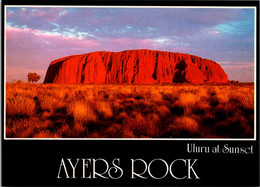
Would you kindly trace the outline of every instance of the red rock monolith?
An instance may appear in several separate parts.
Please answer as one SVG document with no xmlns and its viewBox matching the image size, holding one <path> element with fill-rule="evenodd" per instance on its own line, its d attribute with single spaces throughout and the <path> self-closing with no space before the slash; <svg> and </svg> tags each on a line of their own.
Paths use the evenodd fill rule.
<svg viewBox="0 0 260 187">
<path fill-rule="evenodd" d="M 103 51 L 95 52 L 79 55 L 70 56 L 55 60 L 49 65 L 45 78 L 44 83 L 73 83 L 96 84 L 110 83 L 125 84 L 143 84 L 166 83 L 193 83 L 197 84 L 206 83 L 224 83 L 228 82 L 228 77 L 220 65 L 213 61 L 192 55 L 187 54 L 150 50 L 144 49 L 146 50 L 128 50 L 120 52 L 107 52 Z"/>
</svg>

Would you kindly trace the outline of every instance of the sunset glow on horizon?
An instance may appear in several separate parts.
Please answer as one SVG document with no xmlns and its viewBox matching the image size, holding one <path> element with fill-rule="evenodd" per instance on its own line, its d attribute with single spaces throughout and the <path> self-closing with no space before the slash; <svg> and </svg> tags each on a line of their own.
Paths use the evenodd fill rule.
<svg viewBox="0 0 260 187">
<path fill-rule="evenodd" d="M 97 51 L 121 51 L 135 49 L 147 49 L 191 54 L 213 60 L 220 64 L 229 77 L 229 80 L 237 80 L 243 82 L 254 82 L 255 42 L 255 8 L 181 8 L 167 7 L 168 8 L 115 7 L 6 7 L 5 17 L 6 16 L 5 28 L 6 36 L 6 82 L 12 82 L 15 80 L 22 80 L 27 82 L 27 73 L 34 72 L 42 76 L 39 82 L 43 82 L 48 66 L 53 60 L 67 56 L 87 53 Z"/>
</svg>

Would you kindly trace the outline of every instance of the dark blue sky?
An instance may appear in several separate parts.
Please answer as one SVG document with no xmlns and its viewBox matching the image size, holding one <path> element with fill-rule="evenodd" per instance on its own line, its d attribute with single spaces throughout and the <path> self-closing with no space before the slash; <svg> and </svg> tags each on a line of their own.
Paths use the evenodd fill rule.
<svg viewBox="0 0 260 187">
<path fill-rule="evenodd" d="M 175 52 L 187 53 L 210 59 L 220 63 L 228 75 L 230 80 L 250 81 L 254 81 L 254 18 L 255 10 L 251 8 L 161 8 L 122 7 L 118 8 L 98 7 L 76 7 L 72 8 L 56 7 L 7 7 L 6 12 L 6 47 L 7 81 L 11 81 L 21 79 L 26 81 L 26 76 L 28 72 L 36 72 L 42 76 L 41 81 L 43 81 L 48 66 L 52 60 L 69 55 L 86 53 L 94 51 L 120 51 L 128 49 L 151 49 Z"/>
</svg>

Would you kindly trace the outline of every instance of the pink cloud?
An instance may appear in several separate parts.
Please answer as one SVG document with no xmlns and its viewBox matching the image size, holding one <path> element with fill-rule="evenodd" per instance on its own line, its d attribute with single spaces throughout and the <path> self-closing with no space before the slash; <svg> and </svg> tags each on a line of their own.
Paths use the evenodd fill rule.
<svg viewBox="0 0 260 187">
<path fill-rule="evenodd" d="M 46 17 L 47 15 L 47 13 L 45 12 L 32 12 L 31 11 L 30 16 L 37 17 Z"/>
<path fill-rule="evenodd" d="M 28 28 L 21 28 L 6 26 L 6 57 L 7 59 L 6 64 L 7 70 L 6 72 L 8 81 L 12 81 L 14 79 L 22 79 L 26 81 L 26 73 L 33 70 L 39 72 L 41 76 L 45 76 L 44 72 L 46 71 L 51 61 L 59 58 L 76 54 L 81 54 L 96 51 L 120 51 L 128 49 L 152 49 L 157 50 L 159 43 L 151 39 L 143 39 L 121 38 L 111 38 L 105 39 L 103 38 L 87 39 L 78 38 L 74 36 L 62 36 L 62 34 L 54 32 L 47 32 L 40 30 L 35 30 Z M 169 49 L 165 48 L 163 50 L 171 51 L 175 49 Z"/>
<path fill-rule="evenodd" d="M 7 13 L 7 17 L 15 16 L 21 20 L 25 21 L 32 21 L 32 20 L 41 18 L 43 20 L 48 22 L 53 21 L 51 22 L 56 21 L 62 16 L 67 14 L 67 11 L 61 8 L 47 8 L 33 7 L 32 9 L 22 8 L 18 10 L 12 11 L 8 11 Z"/>
<path fill-rule="evenodd" d="M 67 11 L 60 8 L 55 8 L 51 9 L 47 9 L 47 12 L 46 9 L 32 9 L 29 14 L 30 17 L 43 18 L 47 19 L 48 20 L 53 21 L 57 20 L 60 16 L 68 14 L 67 13 Z"/>
<path fill-rule="evenodd" d="M 167 50 L 171 51 L 172 50 L 177 50 L 177 48 L 170 47 L 172 48 L 170 50 L 169 47 L 169 46 L 162 41 L 158 39 L 142 39 L 124 38 L 117 38 L 113 39 L 107 39 L 103 40 L 103 47 L 109 46 L 110 49 L 112 50 L 112 49 L 116 51 L 124 49 L 148 49 L 159 50 L 157 49 L 163 50 Z M 168 40 L 167 42 L 169 42 Z"/>
<path fill-rule="evenodd" d="M 224 68 L 254 68 L 254 64 L 249 62 L 217 62 Z"/>
<path fill-rule="evenodd" d="M 182 52 L 186 51 L 185 47 L 180 48 L 176 46 L 176 48 L 167 46 L 167 45 L 162 48 L 164 40 L 122 38 L 111 38 L 105 39 L 103 38 L 87 39 L 78 38 L 74 36 L 63 36 L 59 33 L 52 33 L 39 30 L 35 30 L 28 28 L 19 28 L 6 26 L 6 42 L 7 40 L 6 49 L 6 69 L 7 81 L 13 81 L 13 79 L 27 81 L 26 79 L 27 73 L 33 71 L 41 75 L 43 80 L 47 69 L 51 61 L 63 57 L 76 54 L 81 54 L 96 51 L 120 51 L 128 49 L 149 49 Z M 243 75 L 243 81 L 252 81 L 253 79 L 254 63 L 239 62 L 235 63 L 229 62 L 219 62 L 231 80 L 242 80 L 239 75 Z"/>
<path fill-rule="evenodd" d="M 9 17 L 13 15 L 13 12 L 9 11 L 7 13 L 7 17 Z"/>
<path fill-rule="evenodd" d="M 151 45 L 152 43 L 153 42 L 149 39 L 140 39 L 124 38 L 117 38 L 115 39 L 107 39 L 107 41 L 117 43 L 119 45 L 131 45 L 136 44 L 138 46 L 142 46 Z"/>
<path fill-rule="evenodd" d="M 46 33 L 39 30 L 35 30 L 27 28 L 18 28 L 7 26 L 6 29 L 6 67 L 7 80 L 19 79 L 15 77 L 15 73 L 20 80 L 22 76 L 26 78 L 26 75 L 20 75 L 35 69 L 40 70 L 46 71 L 51 61 L 55 59 L 74 54 L 86 53 L 93 50 L 93 48 L 98 49 L 100 44 L 94 40 L 85 40 L 74 37 L 66 37 L 62 36 L 57 33 L 56 34 Z M 23 71 L 18 70 L 22 67 Z"/>
<path fill-rule="evenodd" d="M 90 40 L 79 38 L 72 36 L 62 36 L 62 34 L 54 32 L 46 32 L 38 30 L 34 30 L 29 28 L 21 28 L 6 26 L 6 37 L 7 41 L 12 40 L 17 40 L 17 41 L 21 40 L 25 41 L 24 37 L 27 38 L 35 39 L 36 44 L 41 44 L 38 42 L 49 43 L 47 42 L 53 43 L 53 44 L 62 42 L 69 45 L 76 46 L 82 46 L 86 45 L 96 46 L 100 44 L 98 42 L 94 40 Z M 28 42 L 29 44 L 30 40 L 28 40 Z M 23 44 L 26 45 L 28 46 L 28 44 Z M 19 38 L 20 36 L 20 40 Z"/>
<path fill-rule="evenodd" d="M 59 33 L 53 32 L 54 33 L 31 29 L 27 28 L 19 28 L 7 26 L 6 29 L 6 36 L 10 52 L 11 51 L 16 50 L 16 53 L 28 53 L 28 51 L 35 51 L 36 54 L 40 52 L 42 53 L 53 50 L 55 51 L 55 54 L 60 54 L 66 56 L 74 54 L 84 53 L 89 52 L 102 50 L 111 51 L 120 51 L 128 49 L 152 49 L 157 50 L 160 48 L 161 50 L 176 51 L 182 52 L 185 48 L 167 48 L 161 40 L 147 39 L 118 38 L 111 38 L 103 39 L 105 38 L 86 39 L 78 38 L 74 36 L 63 36 Z"/>
</svg>

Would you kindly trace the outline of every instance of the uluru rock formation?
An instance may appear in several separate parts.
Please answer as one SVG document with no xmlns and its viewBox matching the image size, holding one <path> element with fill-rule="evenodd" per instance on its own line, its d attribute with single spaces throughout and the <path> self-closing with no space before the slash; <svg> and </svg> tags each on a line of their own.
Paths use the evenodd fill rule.
<svg viewBox="0 0 260 187">
<path fill-rule="evenodd" d="M 102 51 L 66 57 L 52 61 L 48 69 L 45 78 L 44 83 L 73 83 L 96 84 L 107 83 L 130 84 L 142 84 L 165 83 L 196 83 L 194 84 L 203 83 L 224 83 L 228 82 L 228 78 L 226 74 L 219 64 L 211 60 L 201 58 L 193 55 L 169 52 L 150 50 L 144 49 L 146 50 L 128 50 L 120 52 L 108 52 Z"/>
</svg>

